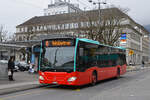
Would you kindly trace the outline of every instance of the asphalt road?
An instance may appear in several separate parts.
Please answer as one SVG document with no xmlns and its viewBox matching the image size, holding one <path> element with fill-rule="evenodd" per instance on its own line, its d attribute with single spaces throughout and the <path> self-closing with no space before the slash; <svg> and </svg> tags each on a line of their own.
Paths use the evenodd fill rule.
<svg viewBox="0 0 150 100">
<path fill-rule="evenodd" d="M 0 96 L 0 100 L 150 100 L 150 69 L 145 69 L 135 72 L 129 72 L 124 75 L 119 79 L 111 79 L 99 82 L 97 85 L 92 87 L 88 85 L 83 87 L 80 89 L 76 89 L 68 87 L 52 86 L 41 88 L 24 91 L 19 92 L 11 94 L 5 95 Z"/>
</svg>

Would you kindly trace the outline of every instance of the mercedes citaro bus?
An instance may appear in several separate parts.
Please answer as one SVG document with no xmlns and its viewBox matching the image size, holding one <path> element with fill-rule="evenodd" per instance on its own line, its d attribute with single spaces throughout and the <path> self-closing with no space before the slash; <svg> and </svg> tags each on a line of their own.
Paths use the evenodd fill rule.
<svg viewBox="0 0 150 100">
<path fill-rule="evenodd" d="M 96 82 L 102 80 L 115 77 L 118 77 L 126 72 L 126 56 L 125 49 L 120 47 L 114 47 L 102 44 L 97 41 L 89 40 L 90 39 L 74 38 L 56 38 L 54 39 L 46 39 L 41 42 L 40 56 L 39 63 L 39 82 L 42 84 L 53 84 L 64 85 L 79 86 L 87 84 L 90 84 L 95 85 Z"/>
</svg>

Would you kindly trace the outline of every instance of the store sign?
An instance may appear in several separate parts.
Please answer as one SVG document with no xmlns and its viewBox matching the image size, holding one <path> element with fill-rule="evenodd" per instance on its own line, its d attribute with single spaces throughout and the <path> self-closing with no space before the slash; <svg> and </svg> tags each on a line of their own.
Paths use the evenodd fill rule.
<svg viewBox="0 0 150 100">
<path fill-rule="evenodd" d="M 127 40 L 126 33 L 122 33 L 120 39 L 120 44 L 126 44 Z"/>
<path fill-rule="evenodd" d="M 122 39 L 121 42 L 126 42 L 126 39 Z"/>
<path fill-rule="evenodd" d="M 126 40 L 127 39 L 126 34 L 127 33 L 122 33 L 120 39 L 122 40 Z"/>
</svg>

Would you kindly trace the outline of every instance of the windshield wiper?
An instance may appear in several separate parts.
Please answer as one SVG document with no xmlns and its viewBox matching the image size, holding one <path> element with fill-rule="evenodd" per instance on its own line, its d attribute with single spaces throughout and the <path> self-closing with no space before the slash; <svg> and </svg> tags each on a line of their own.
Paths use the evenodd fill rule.
<svg viewBox="0 0 150 100">
<path fill-rule="evenodd" d="M 59 49 L 58 47 L 55 52 L 55 56 L 53 65 L 54 67 L 57 62 L 56 57 L 56 56 Z"/>
</svg>

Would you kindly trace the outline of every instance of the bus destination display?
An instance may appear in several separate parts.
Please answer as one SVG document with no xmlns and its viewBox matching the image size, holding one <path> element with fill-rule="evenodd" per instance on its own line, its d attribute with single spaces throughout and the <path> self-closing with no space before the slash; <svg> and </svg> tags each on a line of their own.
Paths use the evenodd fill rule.
<svg viewBox="0 0 150 100">
<path fill-rule="evenodd" d="M 75 44 L 73 40 L 46 40 L 44 44 L 45 44 L 46 47 L 50 47 L 63 46 L 74 46 L 74 44 Z"/>
</svg>

